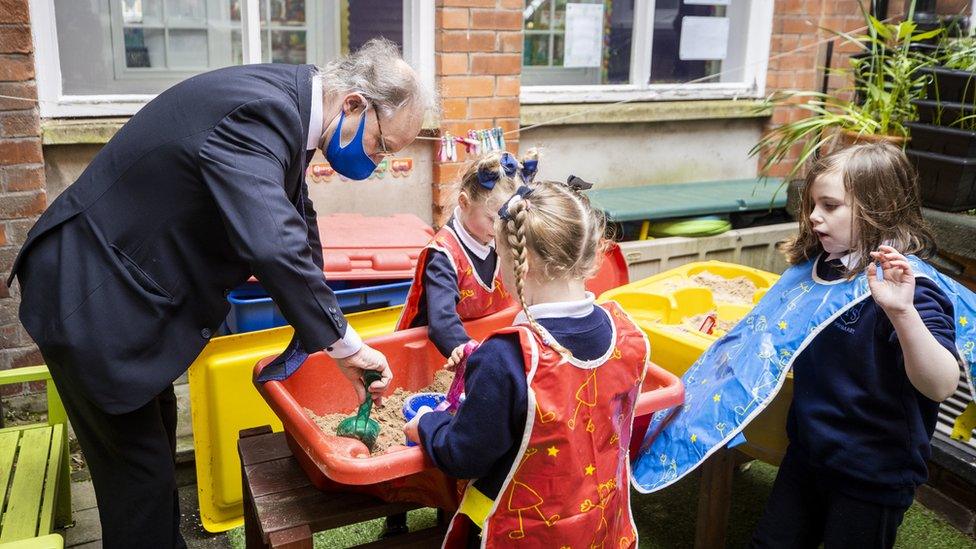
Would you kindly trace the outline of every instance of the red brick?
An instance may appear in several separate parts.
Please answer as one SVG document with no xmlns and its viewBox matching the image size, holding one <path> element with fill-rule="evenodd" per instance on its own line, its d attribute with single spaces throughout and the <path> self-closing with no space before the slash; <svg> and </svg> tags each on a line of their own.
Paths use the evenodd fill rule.
<svg viewBox="0 0 976 549">
<path fill-rule="evenodd" d="M 437 10 L 436 15 L 436 29 L 465 29 L 469 28 L 469 10 L 461 8 L 446 8 Z"/>
<path fill-rule="evenodd" d="M 484 74 L 509 75 L 520 74 L 522 59 L 520 54 L 471 54 L 471 74 Z"/>
<path fill-rule="evenodd" d="M 36 85 L 32 82 L 22 82 L 12 83 L 0 82 L 0 96 L 22 97 L 26 99 L 11 99 L 0 97 L 0 111 L 31 109 L 35 107 L 37 98 Z"/>
<path fill-rule="evenodd" d="M 0 80 L 5 81 L 22 81 L 34 79 L 34 64 L 31 56 L 19 55 L 4 55 L 0 57 Z"/>
<path fill-rule="evenodd" d="M 10 26 L 8 27 L 0 27 L 0 53 L 31 53 L 33 50 L 30 28 L 25 26 Z"/>
<path fill-rule="evenodd" d="M 435 55 L 436 73 L 439 75 L 464 75 L 468 74 L 468 59 L 469 55 L 466 53 L 439 53 Z"/>
<path fill-rule="evenodd" d="M 523 32 L 503 32 L 498 34 L 498 40 L 499 42 L 497 51 L 504 53 L 521 53 L 523 48 Z"/>
<path fill-rule="evenodd" d="M 464 164 L 460 162 L 455 162 L 451 163 L 435 163 L 433 167 L 433 178 L 435 182 L 443 184 L 456 182 L 459 181 L 461 172 L 464 168 Z"/>
<path fill-rule="evenodd" d="M 495 119 L 495 125 L 502 128 L 503 132 L 507 134 L 505 137 L 507 141 L 511 139 L 518 139 L 520 134 L 516 133 L 509 134 L 509 133 L 520 128 L 520 120 L 517 118 L 513 118 L 509 119 Z"/>
<path fill-rule="evenodd" d="M 2 176 L 5 183 L 5 189 L 9 192 L 14 192 L 44 189 L 45 175 L 43 166 L 36 166 L 34 167 L 12 167 L 4 169 Z"/>
<path fill-rule="evenodd" d="M 0 0 L 0 23 L 29 23 L 29 13 L 27 0 Z"/>
<path fill-rule="evenodd" d="M 815 33 L 817 30 L 816 26 L 810 22 L 808 18 L 804 17 L 805 18 L 783 18 L 782 31 L 785 34 L 798 34 Z"/>
<path fill-rule="evenodd" d="M 461 121 L 453 120 L 455 121 L 445 120 L 440 123 L 439 128 L 442 134 L 447 133 L 457 136 L 466 136 L 468 131 L 473 129 L 475 130 L 482 129 L 490 125 L 481 121 L 475 122 L 467 120 Z"/>
<path fill-rule="evenodd" d="M 32 366 L 44 364 L 44 360 L 38 349 L 32 346 L 19 349 L 12 357 L 11 364 L 12 368 L 15 368 L 27 366 Z"/>
<path fill-rule="evenodd" d="M 448 76 L 440 78 L 441 94 L 443 98 L 460 97 L 491 97 L 494 93 L 494 78 L 490 76 Z"/>
<path fill-rule="evenodd" d="M 444 120 L 462 120 L 467 118 L 468 99 L 464 98 L 449 98 L 447 99 L 443 99 L 441 103 L 442 115 Z"/>
<path fill-rule="evenodd" d="M 501 97 L 499 98 L 477 99 L 470 99 L 468 114 L 470 118 L 509 118 L 519 116 L 519 99 L 516 97 Z"/>
<path fill-rule="evenodd" d="M 34 192 L 16 193 L 10 193 L 3 195 L 3 199 L 0 203 L 0 219 L 14 219 L 40 213 L 44 210 L 46 203 L 46 196 L 43 190 Z"/>
<path fill-rule="evenodd" d="M 520 76 L 499 76 L 496 80 L 496 85 L 495 96 L 518 96 L 520 92 Z"/>
<path fill-rule="evenodd" d="M 32 139 L 5 140 L 0 140 L 0 165 L 10 165 L 19 164 L 40 163 L 43 161 L 42 156 L 40 139 L 36 138 Z"/>
<path fill-rule="evenodd" d="M 522 11 L 508 10 L 471 10 L 471 28 L 476 29 L 505 30 L 512 30 L 519 31 L 522 29 L 523 21 Z"/>
<path fill-rule="evenodd" d="M 7 273 L 0 274 L 3 278 L 4 283 L 0 283 L 0 299 L 10 298 L 10 291 L 5 282 L 8 275 Z"/>
<path fill-rule="evenodd" d="M 6 225 L 0 223 L 0 247 L 7 245 L 6 230 Z M 7 286 L 4 284 L 0 284 L 0 286 Z"/>
<path fill-rule="evenodd" d="M 438 34 L 439 51 L 444 52 L 464 52 L 483 51 L 487 52 L 494 51 L 495 47 L 495 33 L 486 31 L 476 31 L 472 32 L 464 31 L 445 31 Z"/>
<path fill-rule="evenodd" d="M 0 113 L 0 137 L 31 137 L 40 135 L 39 119 L 36 113 L 32 111 L 16 111 L 18 112 Z"/>
<path fill-rule="evenodd" d="M 495 0 L 440 0 L 444 3 L 442 5 L 446 7 L 495 7 Z"/>
<path fill-rule="evenodd" d="M 517 9 L 520 11 L 524 8 L 525 4 L 524 0 L 501 0 L 499 3 L 499 8 Z"/>
<path fill-rule="evenodd" d="M 19 245 L 25 241 L 28 233 L 36 221 L 36 218 L 28 218 L 26 219 L 20 219 L 7 222 L 6 229 L 7 240 L 9 244 Z"/>
</svg>

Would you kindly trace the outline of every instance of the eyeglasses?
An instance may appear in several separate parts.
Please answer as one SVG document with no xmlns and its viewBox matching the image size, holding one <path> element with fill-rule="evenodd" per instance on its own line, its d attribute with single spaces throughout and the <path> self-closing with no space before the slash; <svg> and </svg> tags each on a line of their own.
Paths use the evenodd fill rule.
<svg viewBox="0 0 976 549">
<path fill-rule="evenodd" d="M 379 147 L 375 154 L 380 156 L 382 158 L 389 157 L 395 154 L 387 148 L 383 134 L 378 109 L 374 106 L 373 110 L 375 115 L 378 128 L 379 138 Z"/>
</svg>

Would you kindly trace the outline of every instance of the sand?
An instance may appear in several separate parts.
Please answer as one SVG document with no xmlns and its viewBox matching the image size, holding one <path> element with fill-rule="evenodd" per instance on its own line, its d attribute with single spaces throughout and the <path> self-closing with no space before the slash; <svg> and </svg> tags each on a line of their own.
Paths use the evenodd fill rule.
<svg viewBox="0 0 976 549">
<path fill-rule="evenodd" d="M 664 291 L 669 292 L 688 287 L 706 287 L 712 291 L 714 301 L 719 302 L 749 304 L 753 303 L 753 297 L 757 289 L 756 285 L 750 280 L 743 276 L 730 279 L 707 271 L 703 271 L 689 278 L 677 277 L 664 281 L 661 286 Z"/>
<path fill-rule="evenodd" d="M 407 397 L 415 393 L 406 391 L 399 387 L 384 399 L 384 405 L 380 408 L 374 407 L 370 417 L 380 423 L 380 432 L 373 454 L 384 453 L 392 448 L 405 445 L 403 429 L 406 422 L 402 413 L 403 404 Z M 339 424 L 344 418 L 355 415 L 357 409 L 352 409 L 344 413 L 336 413 L 320 416 L 306 407 L 305 412 L 318 426 L 325 434 L 334 435 Z M 439 370 L 435 375 L 433 383 L 415 392 L 433 392 L 446 393 L 453 380 L 454 374 L 446 370 Z"/>
</svg>

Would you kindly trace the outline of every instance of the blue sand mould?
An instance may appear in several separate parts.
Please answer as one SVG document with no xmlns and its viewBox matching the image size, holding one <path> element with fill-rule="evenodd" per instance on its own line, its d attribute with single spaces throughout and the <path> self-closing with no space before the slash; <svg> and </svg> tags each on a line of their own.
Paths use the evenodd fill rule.
<svg viewBox="0 0 976 549">
<path fill-rule="evenodd" d="M 414 418 L 421 407 L 426 406 L 433 410 L 435 408 L 446 399 L 446 395 L 442 393 L 436 393 L 431 392 L 427 393 L 417 393 L 407 398 L 404 403 L 402 411 L 407 423 Z M 408 447 L 416 445 L 408 440 L 406 443 Z"/>
</svg>

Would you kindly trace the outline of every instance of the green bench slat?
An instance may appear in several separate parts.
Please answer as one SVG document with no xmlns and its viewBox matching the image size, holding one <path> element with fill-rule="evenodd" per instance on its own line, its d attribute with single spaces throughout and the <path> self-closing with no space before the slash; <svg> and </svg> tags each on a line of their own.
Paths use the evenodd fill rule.
<svg viewBox="0 0 976 549">
<path fill-rule="evenodd" d="M 16 470 L 11 485 L 8 503 L 0 530 L 0 543 L 36 536 L 43 488 L 47 467 L 53 429 L 47 428 L 29 429 L 22 432 Z"/>
<path fill-rule="evenodd" d="M 0 517 L 2 517 L 3 506 L 10 478 L 20 434 L 18 431 L 0 433 Z M 0 523 L 1 528 L 3 523 Z"/>
<path fill-rule="evenodd" d="M 40 515 L 38 525 L 38 534 L 45 534 L 53 531 L 56 497 L 61 469 L 60 465 L 65 441 L 64 424 L 57 424 L 52 427 L 50 450 L 47 461 L 47 473 L 43 490 Z"/>
<path fill-rule="evenodd" d="M 598 189 L 587 191 L 592 205 L 606 213 L 610 220 L 619 222 L 649 220 L 749 211 L 759 211 L 786 206 L 786 189 L 781 187 L 782 180 L 778 178 L 758 179 L 747 179 L 652 185 L 626 188 Z"/>
<path fill-rule="evenodd" d="M 58 534 L 50 534 L 44 536 L 0 544 L 0 549 L 63 549 L 64 543 L 62 536 Z"/>
</svg>

